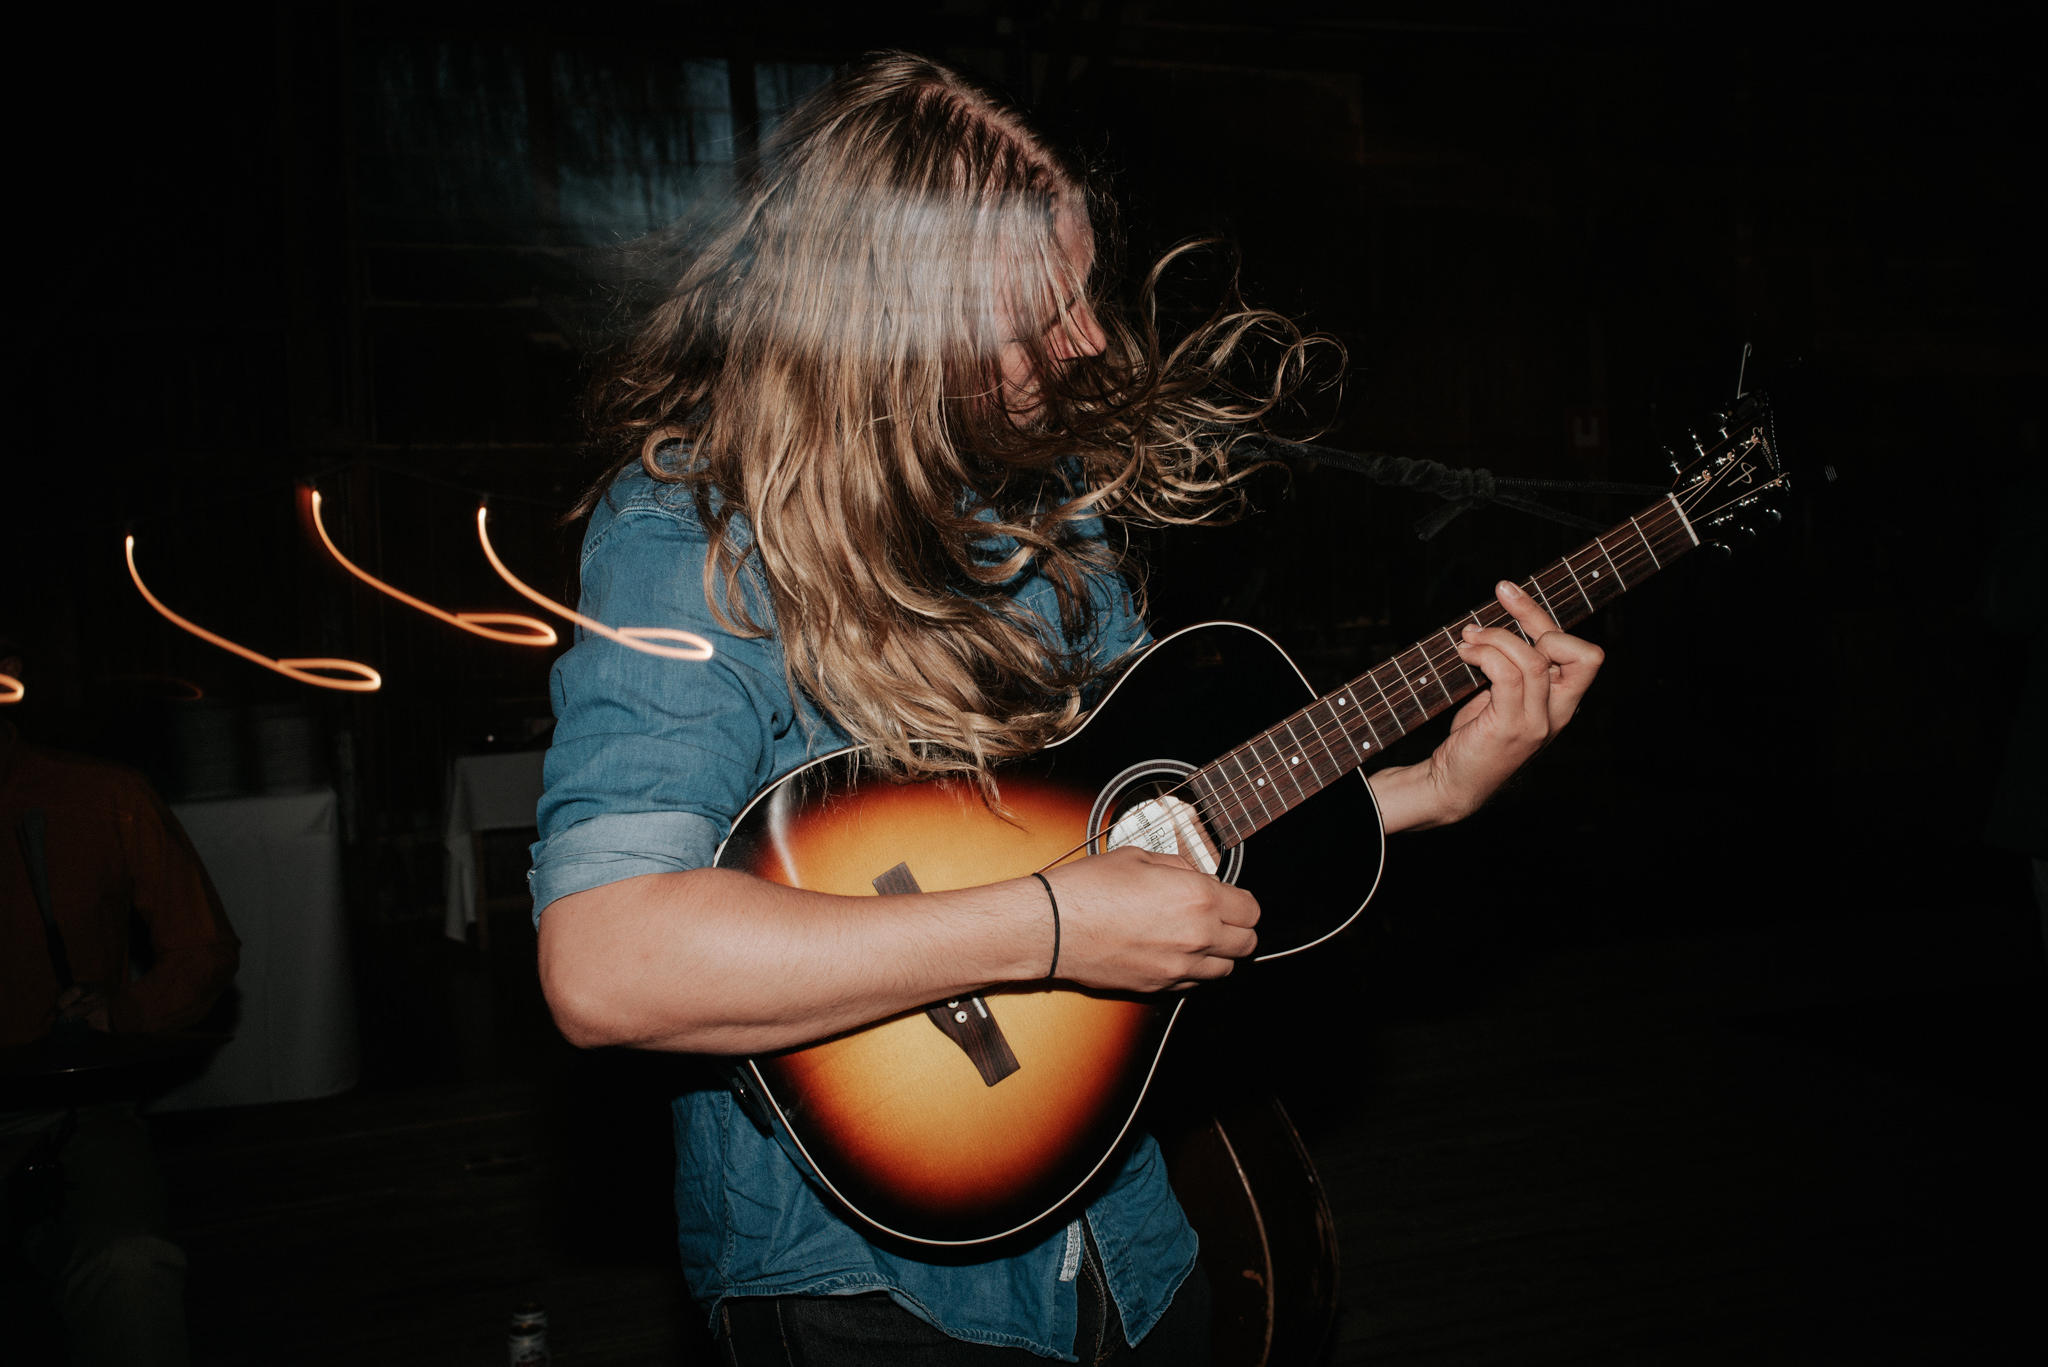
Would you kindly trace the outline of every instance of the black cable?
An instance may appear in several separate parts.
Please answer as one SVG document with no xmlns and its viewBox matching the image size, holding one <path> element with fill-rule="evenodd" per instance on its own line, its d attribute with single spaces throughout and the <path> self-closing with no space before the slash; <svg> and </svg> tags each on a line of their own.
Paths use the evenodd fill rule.
<svg viewBox="0 0 2048 1367">
<path fill-rule="evenodd" d="M 1567 512 L 1510 491 L 1520 489 L 1655 496 L 1668 492 L 1659 486 L 1612 482 L 1503 478 L 1484 468 L 1461 469 L 1425 459 L 1346 451 L 1313 443 L 1289 441 L 1260 433 L 1246 439 L 1250 445 L 1272 455 L 1292 456 L 1362 474 L 1379 484 L 1433 494 L 1447 501 L 1414 524 L 1420 540 L 1430 540 L 1463 511 L 1491 503 L 1583 530 L 1600 532 L 1608 525 Z"/>
</svg>

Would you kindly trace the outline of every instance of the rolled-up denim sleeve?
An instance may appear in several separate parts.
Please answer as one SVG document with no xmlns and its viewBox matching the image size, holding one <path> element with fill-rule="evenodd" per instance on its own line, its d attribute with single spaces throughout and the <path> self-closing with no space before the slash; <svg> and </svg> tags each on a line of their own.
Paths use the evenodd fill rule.
<svg viewBox="0 0 2048 1367">
<path fill-rule="evenodd" d="M 791 703 L 776 656 L 761 641 L 737 637 L 717 626 L 703 599 L 704 533 L 687 507 L 644 493 L 593 517 L 582 561 L 582 613 L 608 625 L 678 627 L 704 635 L 715 647 L 710 661 L 686 661 L 651 655 L 581 631 L 576 644 L 557 661 L 550 680 L 558 726 L 546 760 L 530 883 L 536 918 L 559 897 L 649 873 L 681 871 L 710 864 L 734 817 L 769 778 L 776 736 L 790 724 Z"/>
<path fill-rule="evenodd" d="M 529 881 L 536 914 L 563 896 L 650 873 L 678 872 L 709 865 L 722 838 L 717 826 L 708 818 L 690 811 L 617 813 L 592 817 L 536 844 Z"/>
</svg>

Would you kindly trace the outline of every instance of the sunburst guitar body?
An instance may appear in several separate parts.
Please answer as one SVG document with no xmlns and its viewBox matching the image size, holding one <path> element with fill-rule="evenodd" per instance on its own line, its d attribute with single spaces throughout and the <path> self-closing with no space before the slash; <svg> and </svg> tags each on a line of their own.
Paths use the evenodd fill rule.
<svg viewBox="0 0 2048 1367">
<path fill-rule="evenodd" d="M 1371 790 L 1355 771 L 1255 839 L 1234 840 L 1190 793 L 1188 777 L 1244 737 L 1247 722 L 1274 723 L 1315 696 L 1285 653 L 1260 631 L 1233 624 L 1205 624 L 1161 640 L 1127 669 L 1075 734 L 998 774 L 1004 816 L 990 812 L 971 783 L 894 783 L 859 768 L 856 751 L 838 752 L 791 773 L 758 796 L 738 819 L 716 862 L 785 885 L 850 896 L 972 887 L 1012 879 L 1130 842 L 1181 850 L 1260 899 L 1260 959 L 1296 952 L 1331 936 L 1355 918 L 1377 884 L 1384 852 Z M 914 1012 L 802 1048 L 750 1060 L 743 1070 L 841 1207 L 877 1232 L 923 1245 L 979 1244 L 1016 1234 L 1059 1213 L 1090 1187 L 1130 1128 L 1180 1008 L 1181 998 L 1101 993 L 1059 982 L 1000 988 Z"/>
</svg>

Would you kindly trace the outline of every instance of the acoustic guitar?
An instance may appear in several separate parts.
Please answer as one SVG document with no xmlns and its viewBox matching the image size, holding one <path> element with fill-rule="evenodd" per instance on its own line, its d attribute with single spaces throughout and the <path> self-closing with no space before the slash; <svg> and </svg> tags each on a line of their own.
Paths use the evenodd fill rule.
<svg viewBox="0 0 2048 1367">
<path fill-rule="evenodd" d="M 998 773 L 1005 814 L 990 812 L 971 783 L 891 783 L 842 750 L 796 769 L 757 795 L 737 819 L 715 862 L 780 884 L 845 895 L 912 893 L 991 884 L 1127 845 L 1180 854 L 1255 895 L 1262 907 L 1257 961 L 1293 955 L 1334 937 L 1357 917 L 1376 889 L 1385 856 L 1381 820 L 1360 766 L 1487 683 L 1455 650 L 1462 625 L 1514 626 L 1492 601 L 1319 698 L 1277 643 L 1251 627 L 1218 621 L 1161 638 L 1124 670 L 1075 733 Z M 1185 998 L 1111 993 L 1047 981 L 992 988 L 791 1050 L 749 1059 L 732 1074 L 743 1103 L 778 1120 L 847 1216 L 881 1235 L 930 1246 L 973 1246 L 1019 1234 L 1069 1210 L 1111 1159 L 1135 1118 Z M 1537 572 L 1524 586 L 1562 627 L 1576 623 L 1678 559 L 1726 535 L 1787 484 L 1764 398 L 1752 394 L 1696 435 L 1670 494 Z"/>
</svg>

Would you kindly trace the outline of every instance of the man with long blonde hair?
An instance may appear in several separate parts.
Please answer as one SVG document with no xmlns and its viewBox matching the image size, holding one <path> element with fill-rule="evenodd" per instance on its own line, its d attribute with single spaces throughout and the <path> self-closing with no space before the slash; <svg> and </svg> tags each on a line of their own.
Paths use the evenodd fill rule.
<svg viewBox="0 0 2048 1367">
<path fill-rule="evenodd" d="M 571 1041 L 733 1057 L 785 1049 L 992 985 L 1045 979 L 1054 957 L 1062 981 L 1112 992 L 1172 992 L 1224 975 L 1257 944 L 1254 898 L 1175 857 L 1127 847 L 1025 879 L 925 895 L 853 899 L 788 888 L 709 865 L 739 812 L 760 788 L 818 754 L 859 743 L 873 766 L 906 778 L 959 776 L 1000 802 L 990 766 L 1037 749 L 1072 729 L 1097 684 L 1147 641 L 1105 530 L 1114 522 L 1195 522 L 1231 506 L 1244 468 L 1231 449 L 1299 386 L 1312 340 L 1271 312 L 1232 305 L 1169 349 L 1150 322 L 1151 275 L 1133 323 L 1113 306 L 1096 256 L 1106 213 L 1081 174 L 1008 105 L 953 69 L 893 52 L 868 58 L 804 101 L 775 133 L 727 214 L 694 242 L 672 287 L 593 387 L 592 428 L 616 464 L 584 503 L 583 612 L 598 620 L 688 627 L 716 645 L 708 664 L 680 666 L 585 637 L 555 667 L 557 717 L 532 876 L 544 988 Z M 780 1135 L 756 1127 L 723 1090 L 677 1099 L 679 1239 L 690 1284 L 734 1362 L 905 1363 L 1060 1360 L 1206 1361 L 1207 1291 L 1155 1142 L 1141 1134 L 1106 1169 L 1079 1219 L 985 1261 L 931 1260 L 868 1241 L 828 1206 Z M 1464 654 L 1492 682 L 1429 761 L 1370 776 L 1389 832 L 1466 816 L 1568 720 L 1601 659 L 1506 585 L 1501 600 L 1526 631 L 1472 631 Z"/>
</svg>

